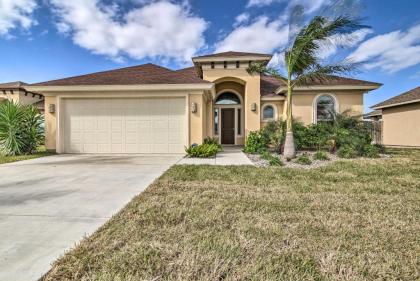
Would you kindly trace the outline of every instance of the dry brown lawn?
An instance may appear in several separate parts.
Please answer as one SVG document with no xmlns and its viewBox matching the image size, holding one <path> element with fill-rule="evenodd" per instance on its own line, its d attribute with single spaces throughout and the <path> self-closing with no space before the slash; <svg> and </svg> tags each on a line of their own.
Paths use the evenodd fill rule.
<svg viewBox="0 0 420 281">
<path fill-rule="evenodd" d="M 174 166 L 143 193 L 135 198 L 117 215 L 90 237 L 83 240 L 78 246 L 56 261 L 45 280 L 420 280 L 420 150 L 403 150 L 395 152 L 393 159 L 340 161 L 315 170 L 295 170 L 283 168 L 228 167 L 206 166 Z"/>
</svg>

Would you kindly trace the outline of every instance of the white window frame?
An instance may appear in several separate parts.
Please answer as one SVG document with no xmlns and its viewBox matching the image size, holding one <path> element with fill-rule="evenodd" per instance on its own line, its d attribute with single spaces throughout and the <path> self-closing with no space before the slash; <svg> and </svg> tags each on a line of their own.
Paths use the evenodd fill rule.
<svg viewBox="0 0 420 281">
<path fill-rule="evenodd" d="M 270 103 L 266 103 L 265 105 L 264 103 L 261 109 L 261 121 L 266 122 L 274 121 L 278 119 L 277 106 L 274 104 Z M 264 118 L 264 109 L 269 106 L 271 106 L 273 109 L 273 118 Z"/>
<path fill-rule="evenodd" d="M 339 113 L 339 103 L 337 98 L 334 94 L 328 93 L 321 93 L 317 95 L 316 95 L 313 101 L 313 121 L 312 119 L 313 124 L 317 124 L 318 120 L 317 113 L 317 109 L 318 101 L 321 97 L 326 96 L 328 96 L 332 98 L 334 102 L 334 108 L 335 112 Z"/>
</svg>

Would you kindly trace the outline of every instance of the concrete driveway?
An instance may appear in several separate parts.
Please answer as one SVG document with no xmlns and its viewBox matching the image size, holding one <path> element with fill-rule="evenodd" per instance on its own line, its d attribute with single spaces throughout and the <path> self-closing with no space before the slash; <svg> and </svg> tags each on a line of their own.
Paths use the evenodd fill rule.
<svg viewBox="0 0 420 281">
<path fill-rule="evenodd" d="M 141 192 L 167 169 L 181 159 L 181 155 L 92 156 L 84 155 L 59 155 L 9 164 L 0 165 L 0 280 L 36 280 L 49 270 L 51 263 L 68 249 L 75 245 L 84 236 L 92 233 L 129 202 L 133 197 Z"/>
</svg>

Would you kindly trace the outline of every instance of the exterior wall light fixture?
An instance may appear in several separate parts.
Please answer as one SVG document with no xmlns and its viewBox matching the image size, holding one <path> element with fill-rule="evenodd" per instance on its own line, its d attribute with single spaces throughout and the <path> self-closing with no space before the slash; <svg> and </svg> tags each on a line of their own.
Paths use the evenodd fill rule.
<svg viewBox="0 0 420 281">
<path fill-rule="evenodd" d="M 197 111 L 197 104 L 193 102 L 191 105 L 191 111 L 192 113 L 196 113 Z"/>
<path fill-rule="evenodd" d="M 251 111 L 256 112 L 257 111 L 257 107 L 256 103 L 252 103 L 251 106 Z"/>
<path fill-rule="evenodd" d="M 55 113 L 56 107 L 55 109 L 55 104 L 49 104 L 48 111 L 50 113 Z"/>
</svg>

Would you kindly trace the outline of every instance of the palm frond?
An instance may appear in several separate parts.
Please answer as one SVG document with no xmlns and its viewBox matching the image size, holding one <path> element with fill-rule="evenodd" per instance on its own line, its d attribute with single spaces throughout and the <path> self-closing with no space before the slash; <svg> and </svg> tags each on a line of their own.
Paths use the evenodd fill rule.
<svg viewBox="0 0 420 281">
<path fill-rule="evenodd" d="M 251 63 L 249 67 L 247 68 L 247 72 L 250 74 L 258 73 L 261 74 L 272 76 L 281 81 L 287 84 L 287 78 L 286 78 L 280 74 L 276 68 L 274 68 L 266 66 L 266 64 L 262 63 Z"/>
<path fill-rule="evenodd" d="M 333 20 L 330 20 L 324 17 L 317 16 L 305 27 L 299 32 L 291 49 L 286 54 L 286 62 L 290 69 L 293 75 L 302 75 L 306 69 L 313 68 L 315 64 L 317 64 L 319 60 L 318 56 L 319 50 L 325 47 L 326 43 L 334 44 L 333 40 L 329 40 L 332 36 L 339 37 L 343 37 L 359 29 L 368 28 L 368 26 L 360 24 L 360 20 L 351 18 L 346 16 L 341 16 Z"/>
<path fill-rule="evenodd" d="M 309 84 L 314 81 L 325 81 L 329 79 L 331 75 L 344 75 L 342 74 L 350 75 L 358 71 L 360 63 L 343 62 L 338 64 L 324 65 L 316 64 L 312 67 L 306 70 L 293 81 L 292 86 L 300 85 Z"/>
</svg>

